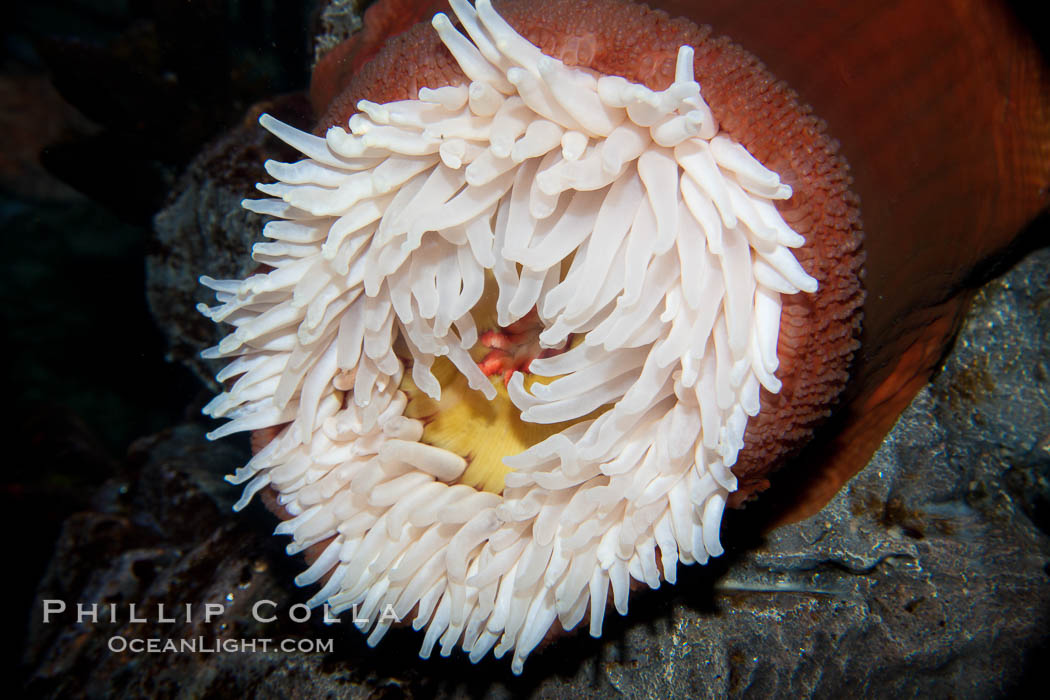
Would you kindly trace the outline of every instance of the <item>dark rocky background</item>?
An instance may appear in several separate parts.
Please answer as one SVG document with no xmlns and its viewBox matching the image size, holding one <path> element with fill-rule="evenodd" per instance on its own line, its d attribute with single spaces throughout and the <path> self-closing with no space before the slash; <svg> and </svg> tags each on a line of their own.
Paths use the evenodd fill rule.
<svg viewBox="0 0 1050 700">
<path fill-rule="evenodd" d="M 210 343 L 214 329 L 191 310 L 205 295 L 193 281 L 204 267 L 243 274 L 247 241 L 257 235 L 259 220 L 235 207 L 262 175 L 261 161 L 283 153 L 254 123 L 261 107 L 303 127 L 310 119 L 301 94 L 313 55 L 354 27 L 353 2 L 286 2 L 282 0 L 46 0 L 9 9 L 0 33 L 0 219 L 9 247 L 0 262 L 6 384 L 13 397 L 2 440 L 9 449 L 0 491 L 12 565 L 2 658 L 13 667 L 9 693 L 51 697 L 104 696 L 429 697 L 433 695 L 631 697 L 907 696 L 1002 697 L 1021 694 L 1046 666 L 1050 578 L 1050 248 L 1035 252 L 981 291 L 962 334 L 935 381 L 921 393 L 866 470 L 811 520 L 763 534 L 761 509 L 731 513 L 723 532 L 728 555 L 707 566 L 681 569 L 679 585 L 633 596 L 628 618 L 607 617 L 604 639 L 568 636 L 531 657 L 521 678 L 511 676 L 504 660 L 417 659 L 420 634 L 396 629 L 373 651 L 354 630 L 288 622 L 287 609 L 309 595 L 290 585 L 301 564 L 284 555 L 270 516 L 258 505 L 235 517 L 228 510 L 237 490 L 220 480 L 247 458 L 246 441 L 204 442 L 199 408 L 210 395 L 195 351 Z M 42 598 L 139 604 L 224 602 L 229 612 L 211 624 L 78 624 L 68 615 L 41 625 Z M 105 645 L 117 634 L 163 637 L 334 639 L 333 653 L 114 654 Z M 254 600 L 276 600 L 281 622 L 260 626 L 248 613 Z M 1050 241 L 1046 216 L 1025 239 Z"/>
<path fill-rule="evenodd" d="M 151 218 L 165 205 L 178 178 L 203 146 L 242 120 L 249 106 L 264 98 L 302 89 L 308 82 L 314 3 L 253 0 L 43 0 L 9 4 L 0 23 L 0 224 L 6 247 L 0 262 L 0 313 L 3 319 L 2 368 L 8 409 L 1 427 L 6 462 L 0 481 L 0 506 L 15 568 L 6 585 L 10 599 L 0 658 L 19 679 L 25 629 L 35 590 L 66 516 L 87 508 L 101 483 L 132 471 L 127 452 L 133 441 L 185 420 L 195 420 L 206 391 L 190 370 L 166 360 L 168 343 L 150 314 L 145 295 L 145 255 L 156 248 Z"/>
</svg>

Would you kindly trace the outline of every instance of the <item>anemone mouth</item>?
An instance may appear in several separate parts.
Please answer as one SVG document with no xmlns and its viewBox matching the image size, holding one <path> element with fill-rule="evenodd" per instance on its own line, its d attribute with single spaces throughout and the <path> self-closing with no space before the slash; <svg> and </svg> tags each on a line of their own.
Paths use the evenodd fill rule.
<svg viewBox="0 0 1050 700">
<path fill-rule="evenodd" d="M 673 84 L 661 91 L 565 65 L 522 38 L 486 3 L 451 2 L 468 39 L 441 13 L 432 24 L 468 79 L 466 84 L 419 90 L 418 99 L 379 104 L 363 101 L 347 126 L 315 138 L 263 115 L 261 125 L 308 157 L 295 164 L 266 163 L 277 183 L 258 187 L 272 199 L 244 201 L 247 209 L 275 217 L 252 256 L 274 270 L 242 280 L 203 280 L 221 302 L 201 312 L 237 328 L 205 356 L 236 358 L 217 377 L 234 383 L 204 409 L 210 416 L 231 418 L 210 437 L 289 423 L 230 480 L 248 484 L 238 507 L 269 485 L 292 516 L 276 532 L 292 536 L 289 553 L 331 540 L 296 583 L 307 585 L 332 574 L 310 602 L 340 611 L 356 606 L 374 645 L 390 625 L 381 608 L 426 629 L 422 657 L 440 643 L 443 656 L 458 644 L 475 660 L 512 651 L 516 673 L 556 619 L 569 630 L 590 614 L 590 634 L 599 637 L 610 587 L 616 610 L 626 614 L 631 577 L 655 588 L 684 564 L 720 555 L 719 526 L 748 419 L 758 413 L 760 388 L 776 394 L 781 295 L 817 289 L 790 251 L 805 242 L 781 217 L 773 202 L 791 197 L 791 189 L 720 130 L 694 79 L 692 48 L 680 48 Z M 480 467 L 477 447 L 494 441 L 479 426 L 495 407 L 514 410 L 515 426 L 497 426 L 499 434 L 525 432 L 493 448 L 505 468 Z"/>
<path fill-rule="evenodd" d="M 583 339 L 568 338 L 558 347 L 544 348 L 538 338 L 543 326 L 535 309 L 503 328 L 495 320 L 495 280 L 488 274 L 486 291 L 471 313 L 479 333 L 478 340 L 470 351 L 472 359 L 488 378 L 496 394 L 491 400 L 469 386 L 453 364 L 443 357 L 436 360 L 430 371 L 441 385 L 438 397 L 427 395 L 407 375 L 399 387 L 409 397 L 404 416 L 422 421 L 423 429 L 420 441 L 462 456 L 466 464 L 463 473 L 451 482 L 502 495 L 506 476 L 513 470 L 502 462 L 504 457 L 517 454 L 570 427 L 581 420 L 597 417 L 605 408 L 600 408 L 581 418 L 560 423 L 538 424 L 522 420 L 520 411 L 511 398 L 507 387 L 514 373 L 522 373 L 524 386 L 528 391 L 536 382 L 549 383 L 553 379 L 530 372 L 532 361 L 553 357 L 563 353 Z M 412 367 L 412 358 L 401 355 L 407 367 Z"/>
</svg>

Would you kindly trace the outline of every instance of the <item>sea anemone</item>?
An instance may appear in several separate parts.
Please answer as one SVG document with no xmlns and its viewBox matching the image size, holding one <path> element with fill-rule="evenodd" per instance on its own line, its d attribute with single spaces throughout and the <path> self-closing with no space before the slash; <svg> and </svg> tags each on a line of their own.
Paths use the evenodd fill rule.
<svg viewBox="0 0 1050 700">
<path fill-rule="evenodd" d="M 276 436 L 228 480 L 246 486 L 238 510 L 263 488 L 271 488 L 290 516 L 275 532 L 292 536 L 289 554 L 321 544 L 324 550 L 295 581 L 303 586 L 327 579 L 308 604 L 328 604 L 335 613 L 354 608 L 373 646 L 397 616 L 426 631 L 420 656 L 461 646 L 473 660 L 512 652 L 515 674 L 556 621 L 568 631 L 589 615 L 590 634 L 599 637 L 609 594 L 618 613 L 626 614 L 632 578 L 653 588 L 676 579 L 676 567 L 722 554 L 719 533 L 724 506 L 739 484 L 733 471 L 751 420 L 779 390 L 782 296 L 814 294 L 818 285 L 792 252 L 806 243 L 777 207 L 793 190 L 722 129 L 694 77 L 694 48 L 680 46 L 670 85 L 660 90 L 561 61 L 524 38 L 485 1 L 452 1 L 464 37 L 443 13 L 432 24 L 464 75 L 463 83 L 419 89 L 417 98 L 379 104 L 362 99 L 348 124 L 314 137 L 264 115 L 260 124 L 307 157 L 294 164 L 266 163 L 277 183 L 257 186 L 272 198 L 244 201 L 246 209 L 273 217 L 251 254 L 266 270 L 242 280 L 201 279 L 219 301 L 201 312 L 236 329 L 203 356 L 234 359 L 217 376 L 230 387 L 204 408 L 209 416 L 231 419 L 208 437 L 277 427 Z M 846 313 L 844 336 L 856 326 Z"/>
</svg>

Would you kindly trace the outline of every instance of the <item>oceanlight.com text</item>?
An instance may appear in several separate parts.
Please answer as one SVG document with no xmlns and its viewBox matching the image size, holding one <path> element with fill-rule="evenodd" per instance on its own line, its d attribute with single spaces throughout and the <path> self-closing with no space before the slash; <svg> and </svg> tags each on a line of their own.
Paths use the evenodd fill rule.
<svg viewBox="0 0 1050 700">
<path fill-rule="evenodd" d="M 110 638 L 107 644 L 110 651 L 116 653 L 215 653 L 219 652 L 230 653 L 280 652 L 285 653 L 332 653 L 334 646 L 334 639 L 289 638 L 277 640 L 268 638 L 248 639 L 229 638 L 223 639 L 201 637 L 178 639 L 144 638 L 129 638 L 119 635 Z"/>
</svg>

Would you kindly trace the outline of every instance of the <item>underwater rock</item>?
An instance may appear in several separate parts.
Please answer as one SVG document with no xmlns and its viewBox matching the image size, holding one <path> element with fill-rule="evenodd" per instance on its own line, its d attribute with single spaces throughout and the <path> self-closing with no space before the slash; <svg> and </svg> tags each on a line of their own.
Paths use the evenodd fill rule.
<svg viewBox="0 0 1050 700">
<path fill-rule="evenodd" d="M 213 323 L 197 312 L 196 306 L 205 296 L 197 278 L 202 274 L 225 276 L 244 276 L 258 266 L 243 254 L 261 235 L 264 217 L 242 209 L 240 201 L 253 192 L 255 183 L 266 177 L 263 162 L 269 158 L 291 159 L 293 151 L 259 128 L 258 117 L 263 111 L 279 113 L 296 125 L 305 127 L 313 121 L 305 96 L 292 94 L 258 104 L 249 111 L 238 125 L 209 144 L 192 162 L 173 189 L 167 205 L 154 218 L 154 239 L 146 259 L 147 297 L 157 323 L 169 341 L 168 360 L 186 365 L 214 390 L 214 376 L 221 363 L 210 363 L 199 357 L 200 351 L 216 343 L 220 336 Z"/>
<path fill-rule="evenodd" d="M 105 486 L 93 509 L 68 520 L 37 596 L 25 661 L 33 694 L 335 694 L 364 697 L 470 694 L 489 697 L 560 695 L 603 698 L 616 691 L 632 696 L 827 696 L 846 693 L 875 697 L 940 694 L 981 698 L 1006 694 L 1039 669 L 1050 607 L 1050 478 L 1050 249 L 1039 250 L 979 292 L 958 339 L 934 381 L 919 393 L 870 463 L 818 515 L 763 535 L 748 530 L 748 510 L 731 513 L 725 532 L 726 556 L 706 566 L 684 568 L 677 585 L 633 597 L 630 617 L 609 616 L 601 641 L 573 633 L 537 652 L 519 679 L 497 660 L 471 666 L 463 654 L 427 661 L 416 658 L 418 639 L 410 630 L 393 630 L 380 649 L 370 650 L 347 620 L 335 627 L 287 621 L 286 610 L 309 594 L 287 586 L 295 567 L 262 525 L 272 522 L 261 506 L 235 520 L 227 507 L 237 490 L 217 481 L 246 459 L 246 445 L 205 443 L 202 426 L 183 425 L 135 445 L 129 479 Z M 70 613 L 41 625 L 42 599 L 143 605 L 227 602 L 227 613 L 210 624 L 77 624 Z M 106 648 L 113 637 L 334 639 L 331 653 L 117 654 Z M 261 624 L 249 614 L 254 601 L 274 600 L 279 621 Z"/>
</svg>

